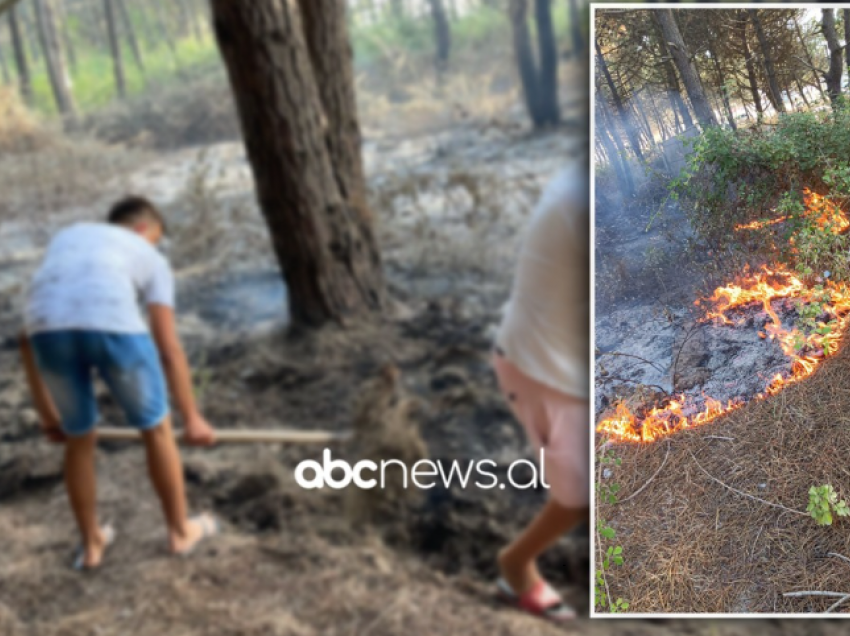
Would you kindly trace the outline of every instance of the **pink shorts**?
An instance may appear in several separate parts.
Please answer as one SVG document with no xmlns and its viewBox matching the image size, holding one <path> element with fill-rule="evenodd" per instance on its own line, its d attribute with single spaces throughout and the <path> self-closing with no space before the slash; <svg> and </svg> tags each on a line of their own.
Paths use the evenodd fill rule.
<svg viewBox="0 0 850 636">
<path fill-rule="evenodd" d="M 549 387 L 528 376 L 501 354 L 497 352 L 494 356 L 494 365 L 501 389 L 517 419 L 521 422 L 538 453 L 543 449 L 545 480 L 550 485 L 550 495 L 563 506 L 573 508 L 589 507 L 589 465 L 590 421 L 589 402 Z"/>
</svg>

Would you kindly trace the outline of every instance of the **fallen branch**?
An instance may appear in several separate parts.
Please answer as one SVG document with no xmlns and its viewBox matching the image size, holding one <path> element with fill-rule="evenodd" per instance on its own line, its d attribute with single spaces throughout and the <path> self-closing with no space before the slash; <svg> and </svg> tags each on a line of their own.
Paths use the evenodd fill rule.
<svg viewBox="0 0 850 636">
<path fill-rule="evenodd" d="M 850 599 L 850 594 L 846 594 L 846 595 L 837 601 L 827 609 L 825 613 L 831 613 L 849 599 Z"/>
<path fill-rule="evenodd" d="M 598 354 L 597 353 L 598 357 L 605 356 L 628 357 L 636 359 L 655 368 L 661 373 L 665 373 L 664 369 L 652 362 L 642 357 L 632 354 L 625 353 L 619 352 L 602 352 Z"/>
<path fill-rule="evenodd" d="M 624 499 L 616 501 L 618 505 L 626 502 L 634 498 L 649 486 L 649 485 L 661 471 L 666 464 L 669 457 L 670 449 L 670 445 L 668 440 L 665 456 L 663 461 L 659 467 L 647 481 L 636 491 Z"/>
<path fill-rule="evenodd" d="M 850 558 L 847 557 L 839 553 L 831 552 L 830 552 L 826 555 L 836 557 L 846 562 L 850 563 Z"/>
<path fill-rule="evenodd" d="M 850 600 L 850 593 L 844 593 L 828 591 L 802 591 L 800 592 L 791 592 L 783 594 L 784 597 L 824 596 L 825 597 L 840 597 L 839 600 L 832 604 L 824 613 L 831 613 L 837 609 L 847 601 Z M 826 556 L 836 557 L 846 562 L 850 563 L 850 558 L 839 553 L 829 552 Z"/>
<path fill-rule="evenodd" d="M 808 517 L 808 513 L 801 511 L 789 508 L 783 505 L 771 502 L 749 494 L 734 488 L 726 484 L 709 473 L 697 460 L 691 450 L 688 451 L 698 468 L 707 476 L 712 480 L 731 491 L 739 495 L 769 506 L 776 507 L 795 514 Z"/>
</svg>

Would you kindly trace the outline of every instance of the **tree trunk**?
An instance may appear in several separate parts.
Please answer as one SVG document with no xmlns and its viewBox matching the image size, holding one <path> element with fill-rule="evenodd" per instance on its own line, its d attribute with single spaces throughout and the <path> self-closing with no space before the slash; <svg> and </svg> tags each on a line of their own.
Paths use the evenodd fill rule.
<svg viewBox="0 0 850 636">
<path fill-rule="evenodd" d="M 535 0 L 535 17 L 538 38 L 539 66 L 538 82 L 540 98 L 541 113 L 545 124 L 554 126 L 560 123 L 560 112 L 558 94 L 558 54 L 551 12 L 551 0 Z"/>
<path fill-rule="evenodd" d="M 722 101 L 728 122 L 732 130 L 738 130 L 731 107 L 727 88 L 725 85 L 725 79 L 720 62 L 713 44 L 709 41 L 708 46 L 708 50 L 713 62 L 717 81 L 720 90 Z"/>
<path fill-rule="evenodd" d="M 745 62 L 750 91 L 759 117 L 763 114 L 764 109 L 758 87 L 754 61 L 749 46 L 746 29 L 748 18 L 743 9 L 738 12 L 738 23 L 739 35 Z"/>
<path fill-rule="evenodd" d="M 171 29 L 170 25 L 172 22 L 169 17 L 163 0 L 153 0 L 153 4 L 156 21 L 161 35 L 169 49 L 172 59 L 176 66 L 180 66 L 179 56 L 177 51 L 175 31 Z"/>
<path fill-rule="evenodd" d="M 59 25 L 59 34 L 61 38 L 61 44 L 64 50 L 67 54 L 68 61 L 72 70 L 76 71 L 77 67 L 77 59 L 75 46 L 70 31 L 64 0 L 60 0 L 55 6 L 56 10 L 56 18 Z"/>
<path fill-rule="evenodd" d="M 20 93 L 26 103 L 32 104 L 32 86 L 30 70 L 25 47 L 18 18 L 17 7 L 14 7 L 9 10 L 8 15 L 10 34 L 14 55 Z"/>
<path fill-rule="evenodd" d="M 672 10 L 668 9 L 661 9 L 653 12 L 653 16 L 657 14 L 663 35 L 683 82 L 690 101 L 702 128 L 716 126 L 717 122 L 704 91 L 696 70 L 690 59 Z"/>
<path fill-rule="evenodd" d="M 39 64 L 42 60 L 42 53 L 40 43 L 40 30 L 38 25 L 37 12 L 35 7 L 35 3 L 24 3 L 20 6 L 21 10 L 20 17 L 24 37 L 27 42 L 27 48 L 34 63 Z M 27 10 L 23 8 L 28 6 L 33 8 Z"/>
<path fill-rule="evenodd" d="M 805 94 L 804 88 L 797 74 L 795 72 L 794 77 L 795 84 L 802 99 L 807 108 L 807 109 L 811 109 L 811 105 L 807 98 Z"/>
<path fill-rule="evenodd" d="M 665 63 L 665 71 L 667 75 L 668 87 L 670 98 L 675 108 L 681 116 L 685 130 L 694 127 L 693 119 L 687 105 L 682 97 L 681 89 L 675 69 L 669 58 Z"/>
<path fill-rule="evenodd" d="M 513 40 L 514 53 L 522 85 L 524 98 L 527 110 L 535 128 L 539 128 L 545 125 L 536 65 L 531 44 L 531 37 L 527 19 L 527 0 L 509 0 L 509 9 Z"/>
<path fill-rule="evenodd" d="M 127 36 L 136 66 L 143 75 L 145 74 L 145 66 L 139 42 L 131 17 L 131 15 L 126 4 L 127 0 L 116 0 L 118 6 L 118 10 L 124 30 Z"/>
<path fill-rule="evenodd" d="M 777 81 L 776 72 L 770 45 L 762 26 L 757 10 L 753 9 L 748 9 L 747 11 L 756 33 L 760 48 L 768 81 L 769 89 L 772 96 L 772 102 L 777 111 L 781 113 L 786 112 L 780 89 Z"/>
<path fill-rule="evenodd" d="M 597 107 L 597 131 L 608 155 L 611 159 L 617 176 L 621 192 L 625 198 L 630 197 L 634 194 L 634 182 L 626 156 L 626 152 L 616 128 L 605 98 L 601 91 L 597 91 L 596 103 Z M 616 149 L 609 145 L 613 143 Z"/>
<path fill-rule="evenodd" d="M 569 19 L 573 46 L 573 52 L 576 57 L 582 57 L 586 55 L 585 44 L 582 29 L 582 23 L 581 14 L 577 0 L 568 0 Z"/>
<path fill-rule="evenodd" d="M 51 0 L 34 0 L 42 49 L 57 109 L 64 116 L 74 117 L 77 113 L 73 98 L 70 78 L 68 74 L 63 53 L 59 42 Z"/>
<path fill-rule="evenodd" d="M 673 115 L 675 134 L 679 134 L 684 130 L 684 126 L 680 120 L 679 113 L 676 103 L 673 98 L 672 92 L 668 88 L 668 97 L 670 100 L 670 104 Z"/>
<path fill-rule="evenodd" d="M 126 84 L 120 43 L 117 31 L 117 26 L 114 3 L 117 0 L 103 0 L 104 5 L 104 9 L 110 52 L 112 59 L 113 72 L 117 92 L 120 98 L 126 98 Z"/>
<path fill-rule="evenodd" d="M 610 72 L 597 37 L 595 43 L 596 59 L 605 80 L 611 92 L 612 96 L 617 112 L 621 118 L 633 152 L 640 162 L 644 163 L 644 158 L 637 133 L 634 124 L 625 108 L 622 100 Z"/>
<path fill-rule="evenodd" d="M 822 9 L 822 24 L 823 32 L 827 42 L 829 51 L 829 70 L 825 75 L 825 79 L 827 86 L 827 92 L 833 107 L 837 106 L 840 100 L 841 94 L 841 84 L 843 72 L 843 60 L 842 51 L 843 47 L 839 43 L 836 31 L 833 9 Z"/>
<path fill-rule="evenodd" d="M 821 77 L 815 69 L 815 65 L 799 26 L 796 15 L 793 20 L 796 33 L 806 57 L 808 67 L 810 68 L 815 81 L 815 85 L 819 92 L 823 101 L 827 101 L 827 96 L 823 89 L 821 82 Z"/>
<path fill-rule="evenodd" d="M 843 9 L 844 34 L 845 48 L 844 47 L 846 66 L 850 72 L 850 9 Z"/>
<path fill-rule="evenodd" d="M 436 68 L 439 75 L 447 70 L 449 61 L 451 46 L 451 32 L 444 5 L 443 0 L 428 0 L 429 5 L 434 26 L 434 30 L 436 49 Z"/>
<path fill-rule="evenodd" d="M 672 103 L 675 117 L 677 109 L 681 115 L 683 124 L 686 129 L 692 128 L 694 124 L 690 113 L 682 97 L 681 88 L 674 65 L 671 58 L 671 54 L 664 37 L 657 17 L 653 16 L 653 22 L 658 39 L 661 45 L 660 49 L 660 53 L 663 59 L 662 63 L 664 70 L 667 87 L 668 95 Z M 678 118 L 676 116 L 678 129 Z"/>
<path fill-rule="evenodd" d="M 5 53 L 1 47 L 0 50 L 0 71 L 2 74 L 2 80 L 4 85 L 8 85 L 12 83 L 12 78 L 10 72 L 9 66 L 7 62 Z"/>
<path fill-rule="evenodd" d="M 344 157 L 360 144 L 355 113 L 347 108 L 354 99 L 350 43 L 340 37 L 346 33 L 344 3 L 340 0 L 305 0 L 300 5 L 294 0 L 254 0 L 249 3 L 213 0 L 214 31 L 228 72 L 255 181 L 259 203 L 270 230 L 273 246 L 289 291 L 293 326 L 313 327 L 379 311 L 384 306 L 385 290 L 379 253 L 366 206 L 358 199 L 365 191 L 359 158 L 354 165 Z"/>
<path fill-rule="evenodd" d="M 642 101 L 648 102 L 653 114 L 653 118 L 656 122 L 656 126 L 662 135 L 662 141 L 665 141 L 670 138 L 671 134 L 668 128 L 667 122 L 664 119 L 663 114 L 658 108 L 652 95 L 651 95 L 646 99 Z"/>
<path fill-rule="evenodd" d="M 301 7 L 301 18 L 312 67 L 315 72 L 322 107 L 328 128 L 326 143 L 333 166 L 342 166 L 337 172 L 342 197 L 354 208 L 363 220 L 371 224 L 372 220 L 367 201 L 366 184 L 361 152 L 361 132 L 358 119 L 351 48 L 344 9 L 339 8 L 340 0 L 299 0 Z"/>
</svg>

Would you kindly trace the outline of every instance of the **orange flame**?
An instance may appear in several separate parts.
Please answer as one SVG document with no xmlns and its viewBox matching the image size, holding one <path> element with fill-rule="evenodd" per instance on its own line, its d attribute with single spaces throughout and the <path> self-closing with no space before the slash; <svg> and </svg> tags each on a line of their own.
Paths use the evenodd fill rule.
<svg viewBox="0 0 850 636">
<path fill-rule="evenodd" d="M 732 321 L 726 314 L 731 310 L 760 302 L 769 319 L 760 337 L 777 341 L 792 363 L 789 375 L 776 374 L 754 400 L 781 392 L 786 387 L 811 375 L 825 355 L 836 350 L 844 330 L 850 323 L 850 285 L 828 281 L 821 289 L 816 289 L 782 267 L 763 267 L 760 272 L 745 275 L 740 282 L 718 287 L 710 297 L 696 301 L 696 305 L 710 305 L 702 320 L 731 325 Z M 616 442 L 651 442 L 676 432 L 705 424 L 744 405 L 743 399 L 731 400 L 725 404 L 705 395 L 701 409 L 698 398 L 681 395 L 671 396 L 663 405 L 654 407 L 641 415 L 634 414 L 624 403 L 618 404 L 613 415 L 599 423 L 596 430 Z M 824 333 L 825 322 L 817 321 L 818 330 L 808 334 L 796 328 L 786 328 L 770 303 L 779 298 L 794 298 L 804 305 L 820 301 L 824 313 L 835 318 L 835 325 L 831 331 Z M 828 227 L 837 234 L 850 227 L 850 222 L 839 208 L 819 195 L 806 190 L 807 216 L 816 215 L 815 220 L 822 227 Z M 781 222 L 788 217 L 739 226 L 735 229 L 754 229 Z"/>
<path fill-rule="evenodd" d="M 809 188 L 804 188 L 804 203 L 806 207 L 804 217 L 815 216 L 815 222 L 821 227 L 830 227 L 834 233 L 839 234 L 850 228 L 850 221 L 841 209 L 823 196 L 813 192 Z M 754 221 L 744 224 L 739 224 L 734 227 L 735 231 L 746 230 L 756 230 L 781 223 L 791 218 L 787 215 L 768 220 Z"/>
</svg>

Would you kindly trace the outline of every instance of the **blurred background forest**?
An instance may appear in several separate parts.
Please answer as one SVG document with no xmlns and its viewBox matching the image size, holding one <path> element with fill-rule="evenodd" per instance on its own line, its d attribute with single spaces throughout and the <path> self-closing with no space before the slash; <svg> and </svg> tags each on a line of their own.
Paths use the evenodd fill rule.
<svg viewBox="0 0 850 636">
<path fill-rule="evenodd" d="M 0 70 L 7 110 L 19 99 L 19 108 L 43 120 L 62 115 L 70 127 L 85 130 L 108 141 L 147 143 L 161 148 L 231 138 L 237 131 L 225 75 L 211 28 L 209 7 L 204 0 L 155 0 L 143 3 L 130 0 L 35 0 L 16 3 L 3 15 L 0 30 Z M 512 39 L 512 22 L 519 23 L 516 12 L 527 13 L 525 0 L 508 4 L 495 0 L 350 0 L 347 15 L 354 54 L 360 113 L 365 128 L 402 126 L 433 126 L 466 113 L 492 116 L 499 112 L 515 85 L 515 72 L 506 43 Z M 570 15 L 579 16 L 578 4 L 572 1 L 551 3 L 551 26 L 564 54 L 582 46 L 581 29 L 570 27 Z M 522 28 L 536 32 L 538 22 L 532 20 Z M 16 128 L 15 121 L 6 116 L 2 127 Z"/>
</svg>

